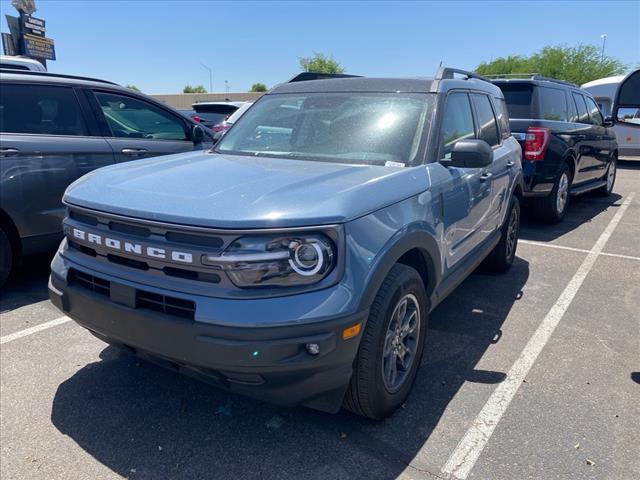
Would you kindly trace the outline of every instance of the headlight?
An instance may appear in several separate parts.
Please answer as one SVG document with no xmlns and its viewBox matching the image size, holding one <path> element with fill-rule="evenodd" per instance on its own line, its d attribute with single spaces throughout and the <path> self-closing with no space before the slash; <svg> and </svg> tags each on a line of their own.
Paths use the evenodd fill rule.
<svg viewBox="0 0 640 480">
<path fill-rule="evenodd" d="M 321 234 L 300 233 L 291 235 L 249 236 L 240 238 L 235 241 L 219 256 L 207 255 L 203 258 L 203 263 L 221 268 L 226 271 L 233 283 L 239 287 L 286 286 L 297 286 L 314 284 L 326 277 L 335 266 L 336 261 L 335 246 L 329 238 Z"/>
</svg>

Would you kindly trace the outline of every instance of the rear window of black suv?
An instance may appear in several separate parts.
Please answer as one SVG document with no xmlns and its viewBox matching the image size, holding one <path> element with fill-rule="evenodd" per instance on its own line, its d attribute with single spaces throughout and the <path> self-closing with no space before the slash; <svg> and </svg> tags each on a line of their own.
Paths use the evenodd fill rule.
<svg viewBox="0 0 640 480">
<path fill-rule="evenodd" d="M 533 118 L 532 104 L 533 92 L 533 85 L 529 83 L 512 83 L 502 82 L 496 84 L 503 92 L 507 106 L 510 118 Z"/>
</svg>

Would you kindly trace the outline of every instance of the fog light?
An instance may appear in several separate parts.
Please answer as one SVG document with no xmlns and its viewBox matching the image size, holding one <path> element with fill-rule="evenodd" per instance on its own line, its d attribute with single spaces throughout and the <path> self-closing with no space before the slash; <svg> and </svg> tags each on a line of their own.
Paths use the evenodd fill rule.
<svg viewBox="0 0 640 480">
<path fill-rule="evenodd" d="M 307 352 L 312 355 L 318 355 L 320 351 L 320 347 L 319 344 L 315 343 L 307 343 L 305 347 L 306 347 Z"/>
</svg>

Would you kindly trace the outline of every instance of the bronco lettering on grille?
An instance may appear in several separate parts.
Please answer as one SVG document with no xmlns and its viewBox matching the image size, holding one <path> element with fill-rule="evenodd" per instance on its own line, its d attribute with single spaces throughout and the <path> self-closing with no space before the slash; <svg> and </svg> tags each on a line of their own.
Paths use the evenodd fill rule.
<svg viewBox="0 0 640 480">
<path fill-rule="evenodd" d="M 188 252 L 184 252 L 151 246 L 125 241 L 87 232 L 74 227 L 69 232 L 74 239 L 79 240 L 86 244 L 91 244 L 105 247 L 111 250 L 159 259 L 166 259 L 187 264 L 193 264 L 193 254 Z"/>
</svg>

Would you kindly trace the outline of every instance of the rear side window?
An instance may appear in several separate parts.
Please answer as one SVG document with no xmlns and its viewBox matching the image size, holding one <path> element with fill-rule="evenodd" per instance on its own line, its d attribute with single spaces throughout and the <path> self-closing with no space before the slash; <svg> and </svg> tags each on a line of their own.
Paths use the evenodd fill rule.
<svg viewBox="0 0 640 480">
<path fill-rule="evenodd" d="M 0 132 L 13 133 L 52 135 L 82 136 L 88 134 L 82 118 L 79 104 L 73 89 L 69 87 L 17 84 L 3 84 L 0 90 Z"/>
<path fill-rule="evenodd" d="M 532 101 L 533 85 L 526 83 L 495 83 L 503 92 L 508 109 L 509 117 L 513 119 L 522 118 L 527 119 L 532 117 Z"/>
<path fill-rule="evenodd" d="M 188 140 L 185 124 L 180 118 L 150 103 L 128 96 L 102 92 L 94 92 L 114 137 L 139 138 L 162 140 Z"/>
<path fill-rule="evenodd" d="M 598 107 L 594 101 L 589 97 L 584 96 L 589 111 L 589 116 L 591 121 L 594 125 L 603 126 L 604 122 L 600 111 Z"/>
<path fill-rule="evenodd" d="M 479 126 L 479 138 L 487 142 L 490 146 L 494 146 L 500 144 L 500 138 L 498 132 L 498 128 L 496 119 L 488 96 L 475 93 L 471 95 L 475 108 Z"/>
<path fill-rule="evenodd" d="M 539 106 L 539 118 L 547 120 L 562 121 L 568 121 L 569 117 L 567 109 L 567 104 L 564 90 L 554 88 L 539 86 L 537 92 L 538 92 Z"/>
<path fill-rule="evenodd" d="M 497 109 L 496 113 L 499 126 L 500 126 L 501 136 L 504 139 L 508 138 L 511 134 L 508 113 L 508 111 L 505 100 L 501 98 L 494 97 L 494 106 L 495 104 Z"/>
<path fill-rule="evenodd" d="M 584 123 L 588 124 L 590 123 L 588 111 L 585 103 L 584 98 L 581 94 L 576 93 L 572 93 L 572 96 L 575 103 L 576 109 L 577 107 L 578 116 L 576 121 L 579 123 Z"/>
<path fill-rule="evenodd" d="M 452 93 L 447 98 L 443 118 L 440 138 L 441 150 L 441 158 L 449 159 L 454 146 L 456 142 L 465 139 L 471 139 L 475 138 L 475 131 L 472 113 L 468 95 L 465 93 Z"/>
</svg>

